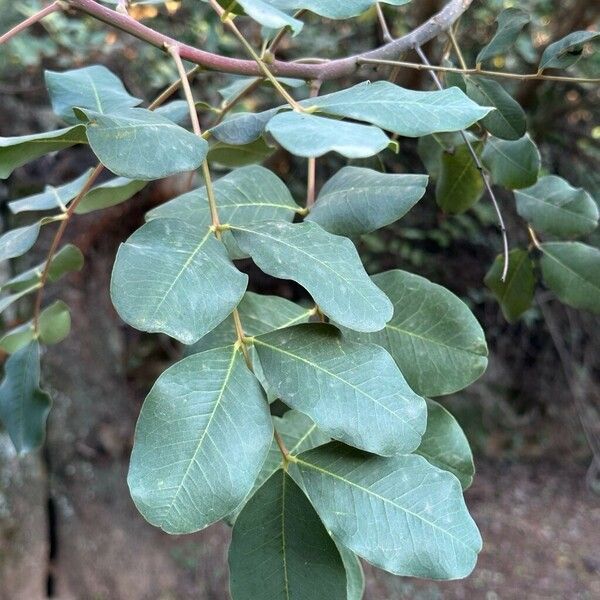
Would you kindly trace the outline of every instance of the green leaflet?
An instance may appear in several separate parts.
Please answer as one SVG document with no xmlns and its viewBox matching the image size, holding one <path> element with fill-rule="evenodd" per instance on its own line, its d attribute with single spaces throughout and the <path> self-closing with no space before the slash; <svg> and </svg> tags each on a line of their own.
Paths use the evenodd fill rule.
<svg viewBox="0 0 600 600">
<path fill-rule="evenodd" d="M 211 135 L 215 137 L 220 142 L 231 145 L 243 145 L 251 143 L 258 139 L 264 132 L 267 124 L 271 119 L 279 111 L 279 107 L 258 113 L 238 113 L 232 115 L 221 123 L 210 130 Z"/>
<path fill-rule="evenodd" d="M 479 53 L 476 59 L 476 63 L 480 64 L 499 55 L 505 54 L 511 50 L 519 35 L 522 30 L 530 21 L 529 15 L 524 11 L 518 8 L 507 8 L 501 12 L 496 20 L 497 24 L 497 29 L 492 39 Z"/>
<path fill-rule="evenodd" d="M 230 585 L 232 600 L 253 600 L 262 599 L 277 600 L 326 598 L 330 600 L 347 600 L 347 580 L 344 564 L 335 543 L 329 536 L 313 507 L 300 488 L 285 471 L 281 470 L 271 476 L 247 503 L 235 523 L 229 554 Z"/>
<path fill-rule="evenodd" d="M 157 219 L 145 224 L 120 246 L 114 265 L 111 282 L 111 297 L 116 310 L 124 321 L 142 331 L 165 333 L 187 345 L 196 342 L 225 319 L 237 305 L 245 292 L 248 278 L 233 266 L 222 243 L 216 239 L 209 227 L 202 229 L 178 219 Z"/>
<path fill-rule="evenodd" d="M 23 297 L 39 288 L 39 285 L 34 285 L 30 287 L 24 288 L 18 292 L 6 296 L 0 297 L 0 313 L 1 313 L 14 303 Z"/>
<path fill-rule="evenodd" d="M 93 169 L 89 169 L 74 180 L 58 187 L 50 186 L 46 186 L 44 192 L 25 197 L 8 203 L 9 208 L 14 215 L 22 212 L 64 209 L 79 193 L 83 188 Z"/>
<path fill-rule="evenodd" d="M 92 110 L 102 114 L 112 113 L 139 105 L 141 100 L 132 96 L 127 92 L 120 79 L 104 66 L 98 65 L 94 65 L 86 67 L 63 72 L 45 71 L 45 80 L 54 112 L 65 121 L 73 125 L 79 121 L 73 111 L 73 107 Z"/>
<path fill-rule="evenodd" d="M 208 159 L 212 164 L 216 164 L 231 168 L 241 167 L 252 164 L 263 162 L 276 151 L 276 147 L 270 145 L 261 137 L 256 140 L 248 144 L 242 145 L 230 145 L 218 142 L 211 146 L 208 155 Z"/>
<path fill-rule="evenodd" d="M 486 142 L 481 158 L 482 163 L 490 171 L 493 183 L 512 189 L 524 188 L 535 184 L 538 178 L 541 162 L 541 157 L 538 148 L 527 134 L 520 139 L 512 141 L 490 137 Z"/>
<path fill-rule="evenodd" d="M 118 177 L 106 181 L 95 186 L 86 194 L 78 205 L 75 211 L 76 214 L 85 214 L 114 206 L 126 201 L 147 185 L 145 181 L 132 180 L 124 177 Z"/>
<path fill-rule="evenodd" d="M 343 3 L 338 0 L 269 0 L 269 4 L 277 7 L 282 10 L 291 11 L 306 9 L 316 14 L 332 19 L 345 19 L 354 17 L 359 15 L 366 11 L 375 4 L 375 0 L 345 0 Z M 382 0 L 382 3 L 397 6 L 402 6 L 411 0 Z"/>
<path fill-rule="evenodd" d="M 429 463 L 443 470 L 448 471 L 457 477 L 461 483 L 463 491 L 471 485 L 475 471 L 472 453 L 467 438 L 455 418 L 440 404 L 427 398 L 427 427 L 420 445 L 415 452 L 427 459 Z"/>
<path fill-rule="evenodd" d="M 369 279 L 362 266 L 356 249 L 349 239 L 330 234 L 314 223 L 308 222 L 293 224 L 281 222 L 253 223 L 245 227 L 238 226 L 232 227 L 235 240 L 243 251 L 248 253 L 263 271 L 275 277 L 294 280 L 307 289 L 324 313 L 340 324 L 358 331 L 376 331 L 382 328 L 392 315 L 392 306 L 388 299 Z"/>
<path fill-rule="evenodd" d="M 200 166 L 208 153 L 208 142 L 177 125 L 164 116 L 142 108 L 121 109 L 117 114 L 105 115 L 92 110 L 77 110 L 77 115 L 86 121 L 86 128 L 89 144 L 100 161 L 111 171 L 119 176 L 141 180 L 151 180 L 163 178 L 178 173 L 194 170 Z"/>
<path fill-rule="evenodd" d="M 549 175 L 539 179 L 534 186 L 515 192 L 517 211 L 534 229 L 543 233 L 561 238 L 570 238 L 589 234 L 597 227 L 599 216 L 598 206 L 592 197 L 584 189 L 571 187 L 568 182 L 557 176 Z"/>
<path fill-rule="evenodd" d="M 497 81 L 480 77 L 467 77 L 466 82 L 467 95 L 480 105 L 496 108 L 482 119 L 481 123 L 491 134 L 499 138 L 509 140 L 517 140 L 526 134 L 526 116 L 520 105 L 506 92 L 501 84 Z"/>
<path fill-rule="evenodd" d="M 58 280 L 63 276 L 71 272 L 81 270 L 84 262 L 84 258 L 80 250 L 75 246 L 71 244 L 66 244 L 53 256 L 48 273 L 48 281 L 53 282 Z M 18 292 L 36 285 L 40 282 L 42 272 L 45 266 L 45 262 L 9 279 L 0 286 L 0 290 L 5 291 Z"/>
<path fill-rule="evenodd" d="M 556 295 L 562 302 L 576 308 L 586 310 L 598 314 L 600 313 L 600 251 L 596 248 L 577 242 L 548 242 L 541 244 L 540 248 L 542 252 L 541 264 L 542 276 L 544 282 Z"/>
<path fill-rule="evenodd" d="M 426 424 L 426 408 L 424 400 L 412 391 L 390 356 L 384 349 L 373 344 L 361 344 L 343 340 L 340 332 L 331 325 L 311 323 L 273 332 L 255 338 L 254 343 L 266 379 L 269 385 L 286 404 L 308 415 L 323 432 L 350 445 L 385 456 L 411 452 L 419 446 Z"/>
<path fill-rule="evenodd" d="M 481 197 L 484 191 L 484 183 L 480 173 L 467 145 L 463 144 L 454 148 L 452 153 L 444 151 L 441 158 L 441 169 L 436 188 L 436 202 L 445 213 L 459 214 L 471 208 Z M 474 148 L 477 153 L 480 145 L 475 143 Z"/>
<path fill-rule="evenodd" d="M 12 173 L 14 169 L 46 154 L 67 148 L 80 143 L 87 143 L 85 128 L 80 125 L 49 132 L 15 137 L 0 137 L 0 179 L 5 179 Z"/>
<path fill-rule="evenodd" d="M 428 179 L 427 176 L 419 175 L 387 174 L 364 168 L 348 166 L 338 171 L 322 188 L 317 201 L 306 220 L 313 221 L 331 233 L 349 236 L 356 236 L 370 232 L 392 223 L 404 216 L 424 195 Z"/>
<path fill-rule="evenodd" d="M 419 91 L 409 90 L 385 81 L 379 81 L 374 83 L 364 82 L 347 89 L 303 102 L 307 106 L 316 107 L 319 112 L 367 122 L 400 135 L 411 137 L 418 137 L 438 132 L 458 131 L 469 127 L 487 115 L 491 109 L 487 106 L 479 106 L 457 88 L 451 88 L 440 91 Z"/>
<path fill-rule="evenodd" d="M 509 254 L 509 266 L 505 282 L 501 278 L 504 267 L 504 256 L 500 255 L 495 260 L 492 266 L 486 275 L 484 281 L 487 287 L 493 292 L 499 303 L 502 311 L 508 322 L 515 322 L 531 306 L 534 296 L 536 281 L 533 262 L 527 251 L 519 248 L 512 250 Z"/>
<path fill-rule="evenodd" d="M 44 192 L 9 202 L 9 207 L 13 214 L 29 211 L 39 211 L 60 209 L 64 210 L 79 194 L 88 180 L 92 170 L 88 170 L 74 180 L 59 187 L 47 186 Z M 115 205 L 128 199 L 134 194 L 145 186 L 146 182 L 119 177 L 106 181 L 95 186 L 85 195 L 77 207 L 75 213 L 82 214 Z"/>
<path fill-rule="evenodd" d="M 189 108 L 185 100 L 173 100 L 162 105 L 155 109 L 154 112 L 162 116 L 167 118 L 177 124 L 184 126 L 190 124 L 190 117 Z"/>
<path fill-rule="evenodd" d="M 151 523 L 170 533 L 190 533 L 201 529 L 227 516 L 243 501 L 255 482 L 271 444 L 273 429 L 264 394 L 257 380 L 246 366 L 241 352 L 231 345 L 191 356 L 175 364 L 161 375 L 146 398 L 137 424 L 128 480 L 132 498 L 143 516 Z"/>
<path fill-rule="evenodd" d="M 569 34 L 563 38 L 551 44 L 547 47 L 542 55 L 538 68 L 540 72 L 548 68 L 558 68 L 563 69 L 573 65 L 582 58 L 585 44 L 595 42 L 600 38 L 600 33 L 597 31 L 577 31 Z"/>
<path fill-rule="evenodd" d="M 268 295 L 262 295 L 250 292 L 246 292 L 238 306 L 239 316 L 244 328 L 245 335 L 254 336 L 308 321 L 309 317 L 314 314 L 314 310 L 302 307 L 281 297 Z M 194 353 L 231 344 L 237 339 L 233 317 L 229 317 L 195 344 L 186 349 L 187 354 Z"/>
<path fill-rule="evenodd" d="M 401 270 L 394 270 L 375 275 L 372 279 L 392 300 L 395 314 L 382 331 L 365 335 L 344 330 L 345 336 L 363 342 L 373 342 L 385 348 L 395 360 L 411 388 L 423 396 L 437 396 L 455 392 L 466 387 L 482 375 L 487 365 L 487 348 L 484 334 L 478 322 L 465 304 L 448 290 L 421 277 Z"/>
<path fill-rule="evenodd" d="M 40 221 L 36 223 L 10 230 L 0 236 L 0 262 L 23 255 L 34 245 L 38 237 L 40 229 Z"/>
<path fill-rule="evenodd" d="M 71 327 L 71 318 L 68 306 L 62 301 L 58 300 L 53 303 L 41 311 L 39 321 L 39 338 L 41 342 L 47 345 L 57 344 L 69 335 Z M 6 352 L 12 354 L 16 352 L 34 339 L 34 326 L 32 320 L 7 332 L 0 337 L 0 348 Z"/>
<path fill-rule="evenodd" d="M 466 577 L 474 568 L 482 543 L 479 533 L 465 506 L 460 483 L 455 476 L 430 464 L 422 456 L 406 455 L 389 458 L 377 457 L 335 442 L 299 455 L 290 467 L 290 473 L 307 494 L 326 527 L 337 540 L 374 565 L 398 575 L 425 577 L 435 579 L 454 579 Z"/>
<path fill-rule="evenodd" d="M 63 215 L 42 217 L 40 220 L 32 224 L 10 230 L 0 236 L 0 262 L 23 255 L 35 244 L 39 235 L 42 226 L 61 220 Z"/>
<path fill-rule="evenodd" d="M 0 388 L 0 419 L 7 431 L 16 449 L 20 454 L 28 452 L 41 446 L 45 433 L 45 424 L 50 408 L 51 400 L 50 395 L 40 389 L 40 347 L 38 341 L 32 341 L 10 356 L 7 360 L 5 366 L 5 375 Z"/>
<path fill-rule="evenodd" d="M 280 113 L 273 117 L 266 126 L 266 131 L 270 133 L 280 145 L 294 155 L 304 157 L 319 157 L 329 152 L 334 151 L 348 158 L 363 158 L 375 155 L 388 147 L 390 141 L 380 128 L 354 123 L 350 123 L 307 114 L 290 111 Z"/>
</svg>

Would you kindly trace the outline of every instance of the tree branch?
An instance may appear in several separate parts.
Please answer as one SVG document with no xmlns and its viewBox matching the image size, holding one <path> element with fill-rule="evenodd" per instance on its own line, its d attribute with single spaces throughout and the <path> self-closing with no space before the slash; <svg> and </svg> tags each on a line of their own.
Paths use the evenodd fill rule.
<svg viewBox="0 0 600 600">
<path fill-rule="evenodd" d="M 392 59 L 407 51 L 424 44 L 448 29 L 469 7 L 473 0 L 449 0 L 442 10 L 411 32 L 379 48 L 359 54 L 318 64 L 306 64 L 274 60 L 269 66 L 269 70 L 275 75 L 323 81 L 337 79 L 353 74 L 361 67 L 359 59 Z M 219 72 L 251 76 L 264 76 L 263 71 L 255 61 L 230 58 L 205 51 L 179 42 L 141 23 L 130 17 L 103 6 L 94 0 L 65 0 L 66 4 L 76 10 L 132 35 L 162 50 L 169 46 L 177 46 L 182 59 Z"/>
<path fill-rule="evenodd" d="M 48 15 L 62 10 L 63 6 L 60 0 L 55 0 L 55 1 L 18 24 L 10 30 L 0 37 L 0 45 L 1 45 L 7 42 L 13 37 L 30 26 L 40 21 Z"/>
</svg>

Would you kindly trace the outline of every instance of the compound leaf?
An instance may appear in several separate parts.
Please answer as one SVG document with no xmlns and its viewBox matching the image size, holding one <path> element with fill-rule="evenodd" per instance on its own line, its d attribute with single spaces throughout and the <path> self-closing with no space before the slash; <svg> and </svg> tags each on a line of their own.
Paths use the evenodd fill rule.
<svg viewBox="0 0 600 600">
<path fill-rule="evenodd" d="M 271 171 L 261 166 L 253 165 L 236 169 L 216 181 L 213 186 L 221 222 L 225 224 L 244 225 L 259 221 L 292 221 L 300 208 L 295 202 L 284 182 Z M 210 213 L 206 188 L 202 187 L 177 197 L 148 212 L 146 216 L 147 220 L 159 218 L 178 218 L 202 227 L 211 225 Z"/>
<path fill-rule="evenodd" d="M 281 297 L 246 292 L 237 308 L 246 336 L 256 336 L 307 321 L 315 311 L 298 305 Z M 190 347 L 185 351 L 189 354 L 232 344 L 236 339 L 235 327 L 233 317 L 229 317 L 195 344 Z"/>
</svg>

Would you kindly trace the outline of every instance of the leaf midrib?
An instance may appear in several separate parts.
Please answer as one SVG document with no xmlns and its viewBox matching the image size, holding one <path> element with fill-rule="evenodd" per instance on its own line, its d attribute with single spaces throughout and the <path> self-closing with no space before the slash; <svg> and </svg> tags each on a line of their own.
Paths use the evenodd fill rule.
<svg viewBox="0 0 600 600">
<path fill-rule="evenodd" d="M 209 418 L 197 444 L 193 454 L 184 473 L 173 497 L 167 509 L 166 515 L 170 514 L 188 476 L 193 464 L 197 464 L 196 458 L 201 448 L 208 431 L 222 400 L 233 371 L 238 352 L 235 346 L 232 351 L 232 356 L 223 380 L 223 383 L 216 398 L 213 409 L 210 414 Z"/>
<path fill-rule="evenodd" d="M 444 342 L 436 339 L 423 336 L 411 331 L 403 329 L 388 322 L 384 327 L 401 334 L 405 334 L 412 337 L 415 337 L 423 341 L 443 347 L 451 351 L 460 351 L 480 357 L 486 358 L 488 354 L 483 354 L 474 350 L 457 346 L 451 346 Z"/>
</svg>

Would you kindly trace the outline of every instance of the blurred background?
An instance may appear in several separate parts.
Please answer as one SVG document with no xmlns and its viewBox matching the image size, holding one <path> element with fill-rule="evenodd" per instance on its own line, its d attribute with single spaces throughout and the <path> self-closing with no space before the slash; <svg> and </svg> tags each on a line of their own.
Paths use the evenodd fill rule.
<svg viewBox="0 0 600 600">
<path fill-rule="evenodd" d="M 397 267 L 423 275 L 455 292 L 468 303 L 484 327 L 491 353 L 488 372 L 468 390 L 440 400 L 458 417 L 474 449 L 478 473 L 466 498 L 486 543 L 475 572 L 465 581 L 441 583 L 396 578 L 367 567 L 366 599 L 600 599 L 600 320 L 566 307 L 539 289 L 535 304 L 517 324 L 508 325 L 482 279 L 502 245 L 493 211 L 485 198 L 463 216 L 443 216 L 430 193 L 404 219 L 360 241 L 360 251 L 369 273 Z M 136 417 L 144 397 L 157 376 L 183 352 L 166 337 L 142 334 L 122 325 L 107 296 L 110 272 L 118 244 L 142 224 L 145 211 L 183 191 L 184 176 L 150 185 L 126 204 L 74 219 L 66 238 L 80 247 L 87 261 L 84 270 L 49 291 L 48 300 L 61 297 L 72 307 L 73 334 L 44 359 L 44 380 L 54 399 L 44 451 L 18 459 L 6 434 L 0 432 L 0 600 L 35 600 L 48 597 L 99 600 L 227 599 L 226 556 L 229 528 L 219 525 L 194 535 L 172 538 L 148 525 L 135 510 L 124 483 Z M 132 94 L 150 100 L 177 77 L 173 66 L 161 52 L 89 19 L 56 13 L 0 49 L 0 136 L 23 135 L 60 126 L 50 109 L 43 82 L 43 69 L 61 70 L 97 63 L 106 65 L 121 77 Z M 529 132 L 542 151 L 544 171 L 558 174 L 600 198 L 600 89 L 573 83 L 509 81 L 507 88 L 528 112 Z M 518 4 L 533 15 L 529 34 L 521 37 L 510 57 L 497 61 L 494 68 L 531 73 L 545 45 L 571 32 L 599 24 L 600 3 L 587 0 L 502 2 L 498 0 L 478 0 L 462 20 L 457 35 L 469 65 L 494 32 L 494 19 L 503 8 Z M 212 51 L 241 56 L 242 52 L 202 2 L 185 0 L 134 8 L 132 15 L 179 39 Z M 374 10 L 353 21 L 330 22 L 311 17 L 299 37 L 283 41 L 280 57 L 347 55 L 383 43 Z M 4 228 L 11 220 L 5 202 L 75 178 L 95 160 L 84 146 L 45 157 L 19 169 L 0 185 L 0 209 Z M 305 196 L 306 162 L 276 150 L 264 162 L 287 182 L 299 203 Z M 403 34 L 438 10 L 437 0 L 420 0 L 400 9 L 385 9 L 395 35 Z M 414 140 L 400 139 L 400 154 L 387 153 L 381 163 L 355 161 L 395 172 L 425 172 Z M 251 290 L 303 301 L 303 291 L 294 285 L 265 276 L 247 261 L 242 266 L 251 276 Z M 216 107 L 224 100 L 218 93 L 235 79 L 205 72 L 194 80 L 195 98 Z M 0 33 L 40 7 L 36 1 L 0 0 Z M 527 245 L 527 234 L 510 194 L 499 191 L 512 245 Z M 412 89 L 431 88 L 426 72 L 401 70 L 396 82 Z M 240 108 L 255 111 L 278 101 L 266 86 L 247 98 Z M 19 262 L 20 270 L 44 259 L 52 232 L 47 230 L 33 252 Z M 337 155 L 318 160 L 319 186 L 343 164 Z M 600 72 L 600 56 L 574 69 L 596 78 Z M 433 62 L 442 60 L 443 39 L 426 48 Z M 245 34 L 260 46 L 260 28 L 246 22 Z M 389 77 L 388 69 L 365 71 L 364 79 Z M 10 313 L 4 325 L 13 325 L 28 315 Z M 209 110 L 201 116 L 205 127 L 215 121 Z M 293 93 L 305 97 L 309 90 L 300 86 Z M 588 242 L 598 247 L 599 233 Z"/>
</svg>

